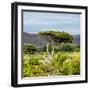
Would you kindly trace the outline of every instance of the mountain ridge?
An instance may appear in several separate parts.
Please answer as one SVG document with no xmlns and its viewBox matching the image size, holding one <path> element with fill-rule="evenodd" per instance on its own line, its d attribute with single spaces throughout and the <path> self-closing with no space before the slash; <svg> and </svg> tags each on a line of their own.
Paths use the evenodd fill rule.
<svg viewBox="0 0 90 90">
<path fill-rule="evenodd" d="M 48 42 L 49 41 L 45 38 L 37 34 L 33 34 L 25 32 L 23 32 L 22 41 L 24 44 L 32 44 L 36 46 L 37 48 L 41 48 L 47 44 Z M 80 35 L 73 35 L 73 39 L 75 39 L 73 41 L 75 42 L 73 43 L 80 44 Z M 52 44 L 53 44 L 53 41 L 49 42 Z"/>
</svg>

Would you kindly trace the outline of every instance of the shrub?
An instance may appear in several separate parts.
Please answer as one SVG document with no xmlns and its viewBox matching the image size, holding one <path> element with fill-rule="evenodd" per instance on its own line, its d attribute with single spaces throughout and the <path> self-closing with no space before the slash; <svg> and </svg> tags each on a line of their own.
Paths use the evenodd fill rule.
<svg viewBox="0 0 90 90">
<path fill-rule="evenodd" d="M 53 58 L 49 64 L 43 63 L 45 59 L 46 57 L 47 59 L 47 53 L 45 52 L 41 52 L 43 53 L 37 53 L 30 55 L 26 54 L 28 55 L 25 54 L 23 60 L 24 58 L 23 63 L 23 76 L 26 77 L 32 77 L 41 76 L 45 76 L 60 75 L 79 75 L 80 73 L 80 53 L 78 52 L 55 52 Z"/>
<path fill-rule="evenodd" d="M 60 72 L 60 68 L 62 67 L 63 63 L 68 57 L 69 54 L 67 53 L 59 52 L 55 54 L 54 57 L 53 61 L 52 62 L 52 67 L 54 67 L 54 72 L 57 76 Z"/>
<path fill-rule="evenodd" d="M 40 67 L 38 67 L 42 64 L 38 61 L 42 59 L 41 55 L 40 57 L 39 54 L 37 55 L 38 54 L 34 55 L 24 55 L 23 66 L 23 77 L 27 77 L 40 75 L 42 71 Z"/>
<path fill-rule="evenodd" d="M 28 55 L 24 55 L 23 64 L 23 77 L 29 77 L 31 74 L 31 67 L 29 63 L 30 57 Z"/>
<path fill-rule="evenodd" d="M 80 53 L 75 53 L 71 54 L 69 58 L 63 63 L 63 65 L 60 70 L 61 75 L 79 75 L 80 73 Z"/>
<path fill-rule="evenodd" d="M 59 65 L 63 64 L 63 62 L 67 59 L 68 55 L 68 53 L 65 53 L 59 52 L 55 54 L 54 57 L 53 63 L 57 63 Z"/>
<path fill-rule="evenodd" d="M 66 51 L 70 52 L 75 51 L 80 51 L 80 46 L 76 44 L 72 43 L 61 43 L 59 47 L 59 50 L 62 51 Z"/>
<path fill-rule="evenodd" d="M 30 44 L 24 44 L 23 48 L 24 54 L 32 54 L 36 52 L 37 50 L 35 46 Z"/>
<path fill-rule="evenodd" d="M 34 65 L 40 65 L 40 62 L 39 62 L 43 57 L 42 56 L 38 56 L 37 54 L 33 55 L 32 55 L 29 60 L 29 64 Z M 35 57 L 35 55 L 36 55 L 36 56 Z"/>
</svg>

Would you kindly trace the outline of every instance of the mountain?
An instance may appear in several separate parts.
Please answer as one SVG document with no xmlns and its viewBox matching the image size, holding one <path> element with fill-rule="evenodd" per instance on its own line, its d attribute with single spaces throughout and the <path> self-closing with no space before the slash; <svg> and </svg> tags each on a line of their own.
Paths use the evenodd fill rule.
<svg viewBox="0 0 90 90">
<path fill-rule="evenodd" d="M 24 32 L 23 31 L 22 42 L 25 44 L 32 44 L 36 46 L 38 48 L 43 48 L 43 46 L 45 46 L 48 42 L 49 41 L 45 38 L 37 34 L 32 34 Z M 74 43 L 80 44 L 80 35 L 73 35 Z M 53 44 L 53 41 L 51 41 L 51 44 Z"/>
<path fill-rule="evenodd" d="M 43 48 L 48 42 L 49 41 L 45 38 L 37 34 L 31 34 L 29 33 L 23 32 L 23 37 L 22 42 L 25 44 L 32 44 L 36 46 L 38 48 Z M 53 44 L 53 42 L 50 43 Z"/>
</svg>

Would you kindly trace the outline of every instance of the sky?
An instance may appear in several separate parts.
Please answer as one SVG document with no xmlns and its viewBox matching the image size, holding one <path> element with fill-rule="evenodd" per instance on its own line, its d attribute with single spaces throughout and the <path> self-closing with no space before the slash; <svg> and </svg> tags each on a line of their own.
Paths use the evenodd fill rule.
<svg viewBox="0 0 90 90">
<path fill-rule="evenodd" d="M 24 11 L 23 14 L 23 31 L 26 32 L 31 33 L 35 33 L 47 31 L 58 31 L 62 32 L 60 31 L 68 32 L 70 34 L 75 35 L 80 34 L 80 14 L 63 13 L 52 13 L 38 12 Z"/>
</svg>

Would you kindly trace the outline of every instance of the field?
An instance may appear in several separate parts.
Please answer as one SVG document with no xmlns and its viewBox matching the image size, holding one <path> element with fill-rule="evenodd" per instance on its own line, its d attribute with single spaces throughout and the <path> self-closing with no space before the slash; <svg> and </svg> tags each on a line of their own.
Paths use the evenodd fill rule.
<svg viewBox="0 0 90 90">
<path fill-rule="evenodd" d="M 30 77 L 45 76 L 55 76 L 64 75 L 62 76 L 67 75 L 79 75 L 80 73 L 80 54 L 79 47 L 75 45 L 71 44 L 69 44 L 65 45 L 67 44 L 62 45 L 64 44 L 60 45 L 62 48 L 58 47 L 58 49 L 56 49 L 54 47 L 54 49 L 50 47 L 46 48 L 46 51 L 44 47 L 43 52 L 42 50 L 36 51 L 34 47 L 30 45 L 29 46 L 30 48 L 33 47 L 31 50 L 31 52 L 27 53 L 24 53 L 27 51 L 24 51 L 23 62 L 23 77 Z M 66 48 L 67 45 L 71 46 Z M 25 45 L 26 48 L 29 45 Z M 62 47 L 63 45 L 64 47 Z M 28 50 L 30 51 L 30 49 Z M 59 49 L 60 48 L 60 51 Z"/>
</svg>

